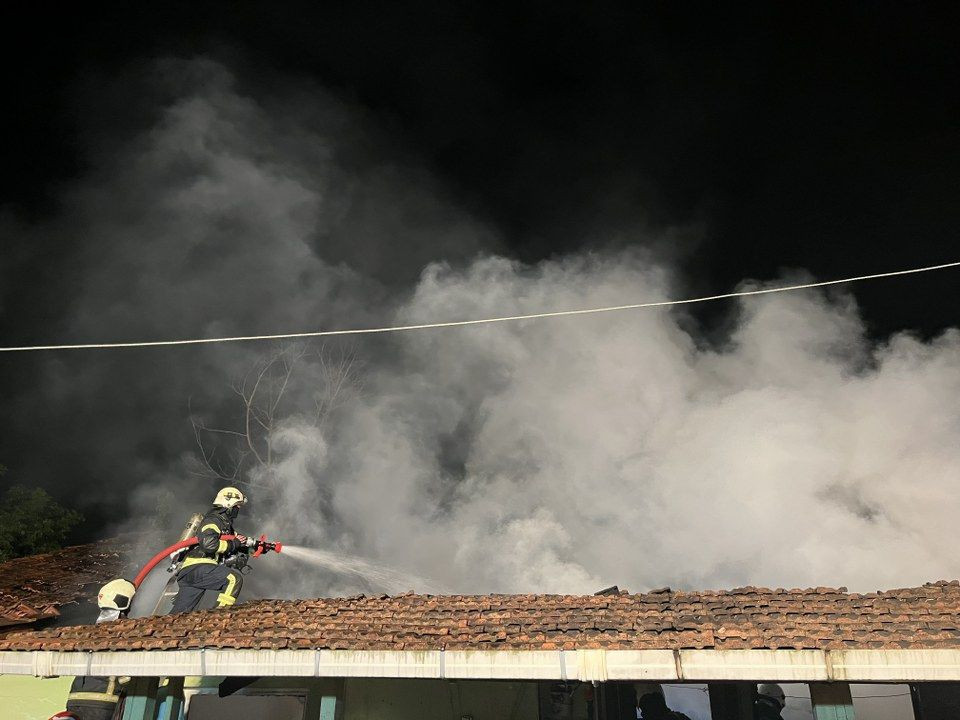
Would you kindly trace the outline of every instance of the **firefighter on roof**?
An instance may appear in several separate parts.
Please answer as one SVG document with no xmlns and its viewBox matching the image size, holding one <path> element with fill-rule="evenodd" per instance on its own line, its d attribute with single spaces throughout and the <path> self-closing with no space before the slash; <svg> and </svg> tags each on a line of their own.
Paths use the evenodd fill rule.
<svg viewBox="0 0 960 720">
<path fill-rule="evenodd" d="M 218 590 L 217 607 L 233 606 L 242 586 L 241 568 L 246 565 L 250 549 L 256 545 L 256 539 L 234 533 L 233 522 L 247 498 L 238 488 L 226 487 L 217 494 L 212 507 L 203 517 L 198 536 L 199 543 L 188 551 L 177 574 L 179 589 L 170 612 L 175 613 L 191 611 L 197 607 L 206 590 Z M 222 540 L 220 535 L 237 535 L 235 540 Z"/>
</svg>

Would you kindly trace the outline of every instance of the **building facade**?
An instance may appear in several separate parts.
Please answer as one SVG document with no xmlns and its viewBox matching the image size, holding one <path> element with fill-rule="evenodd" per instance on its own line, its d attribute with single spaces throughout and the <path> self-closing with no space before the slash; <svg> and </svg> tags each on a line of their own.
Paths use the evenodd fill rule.
<svg viewBox="0 0 960 720">
<path fill-rule="evenodd" d="M 754 718 L 758 683 L 778 683 L 786 696 L 783 720 L 851 718 L 879 720 L 959 718 L 960 706 L 960 583 L 940 582 L 917 587 L 863 594 L 828 588 L 786 590 L 749 587 L 711 593 L 664 590 L 639 594 L 434 596 L 418 595 L 254 601 L 227 609 L 129 619 L 97 625 L 61 623 L 64 607 L 51 604 L 31 622 L 24 620 L 44 596 L 42 584 L 0 587 L 0 617 L 15 618 L 0 630 L 0 699 L 15 686 L 16 697 L 66 692 L 67 678 L 79 675 L 130 677 L 119 716 L 125 720 L 251 718 L 285 720 L 398 720 L 434 718 L 461 720 L 619 720 L 637 717 L 637 693 L 659 684 L 669 706 L 695 720 Z"/>
</svg>

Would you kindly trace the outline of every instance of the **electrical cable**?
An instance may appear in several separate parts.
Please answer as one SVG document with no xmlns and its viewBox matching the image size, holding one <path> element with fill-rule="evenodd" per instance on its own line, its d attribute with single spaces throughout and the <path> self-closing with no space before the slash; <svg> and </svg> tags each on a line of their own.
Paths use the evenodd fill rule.
<svg viewBox="0 0 960 720">
<path fill-rule="evenodd" d="M 727 299 L 785 292 L 927 272 L 960 266 L 960 261 L 930 266 L 823 281 L 754 290 L 740 291 L 680 300 L 670 300 L 561 311 L 555 311 L 478 319 L 393 326 L 260 335 L 148 341 L 36 345 L 0 347 L 0 352 L 52 351 L 65 350 L 133 348 L 206 344 L 251 341 L 298 339 L 322 337 L 386 333 L 438 328 L 458 327 L 545 318 L 593 314 L 635 309 L 678 306 Z"/>
</svg>

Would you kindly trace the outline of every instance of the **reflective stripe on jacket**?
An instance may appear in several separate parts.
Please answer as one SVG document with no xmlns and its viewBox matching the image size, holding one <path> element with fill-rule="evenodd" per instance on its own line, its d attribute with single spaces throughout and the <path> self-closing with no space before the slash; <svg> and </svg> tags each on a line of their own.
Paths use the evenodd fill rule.
<svg viewBox="0 0 960 720">
<path fill-rule="evenodd" d="M 71 706 L 93 706 L 98 707 L 115 706 L 119 700 L 125 684 L 130 678 L 78 676 L 73 680 L 67 699 L 67 710 L 71 710 Z"/>
</svg>

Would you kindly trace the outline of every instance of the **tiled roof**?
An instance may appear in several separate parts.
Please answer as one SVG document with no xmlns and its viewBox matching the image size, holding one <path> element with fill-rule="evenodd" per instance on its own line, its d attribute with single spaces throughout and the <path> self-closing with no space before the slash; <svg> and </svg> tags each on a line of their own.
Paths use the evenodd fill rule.
<svg viewBox="0 0 960 720">
<path fill-rule="evenodd" d="M 72 546 L 54 552 L 11 560 L 0 564 L 0 634 L 11 626 L 27 624 L 59 616 L 61 607 L 91 600 L 104 582 L 122 573 L 121 542 L 114 539 L 85 545 Z"/>
<path fill-rule="evenodd" d="M 414 595 L 319 599 L 288 601 L 264 600 L 235 606 L 229 610 L 212 610 L 102 624 L 13 633 L 0 639 L 0 650 L 61 650 L 65 651 L 205 648 L 274 649 L 424 650 L 436 649 L 533 650 L 596 648 L 619 649 L 755 648 L 818 649 L 878 648 L 960 648 L 960 585 L 955 581 L 877 593 L 851 594 L 842 589 L 770 590 L 750 587 L 720 592 L 670 592 L 585 596 L 535 595 L 443 596 Z"/>
</svg>

